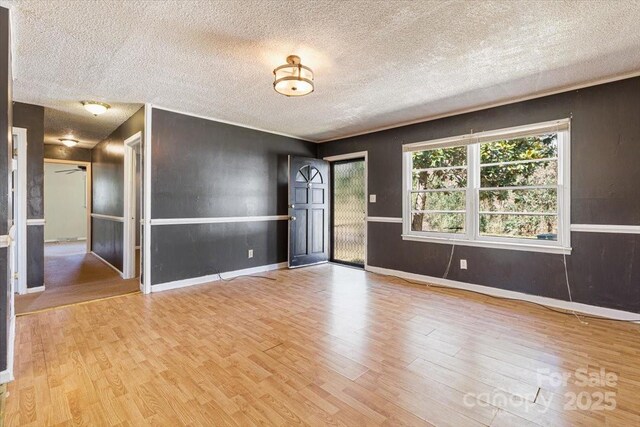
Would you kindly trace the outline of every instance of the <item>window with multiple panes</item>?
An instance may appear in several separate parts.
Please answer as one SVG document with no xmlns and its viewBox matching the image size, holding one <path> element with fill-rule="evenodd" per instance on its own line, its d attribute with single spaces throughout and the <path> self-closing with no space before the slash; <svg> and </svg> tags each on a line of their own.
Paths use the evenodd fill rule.
<svg viewBox="0 0 640 427">
<path fill-rule="evenodd" d="M 439 241 L 457 241 L 465 244 L 569 252 L 569 120 L 544 123 L 408 145 L 404 145 L 404 236 L 409 239 Z"/>
<path fill-rule="evenodd" d="M 411 211 L 411 230 L 419 232 L 444 233 L 464 234 L 467 229 L 466 225 L 468 184 L 468 151 L 466 146 L 449 147 L 411 152 L 412 168 L 411 172 L 412 176 L 410 195 Z"/>
</svg>

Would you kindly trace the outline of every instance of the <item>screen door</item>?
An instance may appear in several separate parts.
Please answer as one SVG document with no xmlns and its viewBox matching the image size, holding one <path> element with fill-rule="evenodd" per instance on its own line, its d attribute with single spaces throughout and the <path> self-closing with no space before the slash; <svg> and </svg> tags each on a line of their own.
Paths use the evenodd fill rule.
<svg viewBox="0 0 640 427">
<path fill-rule="evenodd" d="M 332 261 L 357 266 L 363 267 L 365 260 L 366 207 L 365 180 L 365 159 L 352 159 L 332 163 Z"/>
</svg>

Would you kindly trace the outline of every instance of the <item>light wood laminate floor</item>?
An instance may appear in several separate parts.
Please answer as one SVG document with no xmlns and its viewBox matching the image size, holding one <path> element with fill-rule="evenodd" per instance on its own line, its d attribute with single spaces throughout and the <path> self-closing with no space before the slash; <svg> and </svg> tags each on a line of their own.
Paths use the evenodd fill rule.
<svg viewBox="0 0 640 427">
<path fill-rule="evenodd" d="M 118 426 L 241 425 L 427 426 L 629 426 L 640 425 L 640 325 L 597 320 L 583 326 L 574 316 L 555 313 L 530 304 L 506 301 L 460 291 L 435 289 L 332 264 L 264 274 L 277 279 L 243 278 L 144 296 L 137 294 L 20 317 L 17 321 L 16 380 L 8 386 L 5 425 L 111 425 Z M 580 370 L 615 375 L 615 384 L 581 385 Z M 591 404 L 585 411 L 564 408 L 574 394 L 588 393 Z M 615 410 L 600 410 L 596 405 L 600 393 L 615 400 Z M 566 382 L 556 380 L 564 374 Z"/>
<path fill-rule="evenodd" d="M 118 273 L 95 255 L 86 252 L 86 242 L 72 242 L 68 243 L 45 243 L 45 291 L 22 295 L 16 295 L 15 300 L 16 313 L 20 315 L 40 310 L 136 292 L 140 289 L 139 278 L 123 280 Z M 139 250 L 136 250 L 136 278 L 139 274 Z"/>
</svg>

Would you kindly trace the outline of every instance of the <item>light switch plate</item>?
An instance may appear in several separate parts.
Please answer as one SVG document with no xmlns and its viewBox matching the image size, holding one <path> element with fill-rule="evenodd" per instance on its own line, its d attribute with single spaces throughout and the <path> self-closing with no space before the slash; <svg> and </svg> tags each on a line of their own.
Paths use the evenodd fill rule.
<svg viewBox="0 0 640 427">
<path fill-rule="evenodd" d="M 248 252 L 248 258 L 253 258 L 253 249 L 249 249 Z"/>
<path fill-rule="evenodd" d="M 460 262 L 460 268 L 464 270 L 468 269 L 467 268 L 467 260 L 465 259 L 461 259 Z"/>
<path fill-rule="evenodd" d="M 376 194 L 370 194 L 369 198 L 369 202 L 372 203 L 376 203 Z"/>
</svg>

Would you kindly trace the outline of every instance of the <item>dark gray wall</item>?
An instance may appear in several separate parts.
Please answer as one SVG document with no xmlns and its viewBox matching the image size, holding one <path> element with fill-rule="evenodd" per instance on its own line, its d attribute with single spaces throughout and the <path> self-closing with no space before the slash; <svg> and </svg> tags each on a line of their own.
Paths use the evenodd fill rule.
<svg viewBox="0 0 640 427">
<path fill-rule="evenodd" d="M 93 252 L 97 254 L 122 272 L 123 264 L 123 223 L 99 218 L 92 218 L 92 233 L 93 239 L 91 243 Z"/>
<path fill-rule="evenodd" d="M 44 172 L 43 168 L 44 148 L 44 107 L 25 103 L 13 102 L 13 126 L 27 129 L 27 219 L 44 219 Z M 43 237 L 44 225 L 29 225 L 27 231 L 27 262 L 29 267 L 27 273 L 27 284 L 29 288 L 42 286 L 44 282 L 44 241 Z"/>
<path fill-rule="evenodd" d="M 44 225 L 28 225 L 27 230 L 27 287 L 30 288 L 36 287 L 44 285 Z"/>
<path fill-rule="evenodd" d="M 107 138 L 95 146 L 92 150 L 92 213 L 122 217 L 124 213 L 124 141 L 138 132 L 144 132 L 144 106 L 121 125 Z M 92 251 L 99 255 L 120 270 L 122 270 L 123 262 L 123 223 L 102 219 L 92 218 Z"/>
<path fill-rule="evenodd" d="M 12 126 L 12 98 L 11 87 L 9 10 L 0 6 L 0 176 L 5 177 L 0 187 L 0 235 L 7 235 L 10 221 L 10 207 L 8 203 L 8 191 L 7 178 L 9 171 L 10 152 L 12 148 L 11 141 L 8 137 Z M 7 369 L 7 354 L 8 338 L 7 329 L 9 321 L 9 309 L 8 305 L 10 293 L 7 248 L 0 248 L 0 371 Z"/>
<path fill-rule="evenodd" d="M 152 226 L 152 283 L 155 284 L 231 271 L 283 262 L 287 261 L 287 221 L 267 221 L 259 222 L 216 224 L 170 225 Z M 247 249 L 254 249 L 254 258 L 247 259 Z"/>
<path fill-rule="evenodd" d="M 599 224 L 640 225 L 640 200 L 638 186 L 640 180 L 640 77 L 494 108 L 321 144 L 318 148 L 319 157 L 368 150 L 368 177 L 369 193 L 377 195 L 377 203 L 369 204 L 369 216 L 402 217 L 402 144 L 482 131 L 571 117 L 572 183 L 572 224 Z M 640 313 L 640 235 L 604 234 L 572 232 L 573 254 L 567 257 L 574 301 Z M 461 258 L 468 259 L 469 269 L 451 268 L 450 279 L 556 298 L 568 299 L 562 256 L 538 253 L 467 247 L 457 247 L 452 266 L 457 267 Z M 395 223 L 368 223 L 368 265 L 439 277 L 444 275 L 451 247 L 447 245 L 405 241 L 401 239 L 402 225 Z"/>
<path fill-rule="evenodd" d="M 8 344 L 9 306 L 9 289 L 8 285 L 9 269 L 9 253 L 7 248 L 0 248 L 0 280 L 2 284 L 2 295 L 0 298 L 0 302 L 2 305 L 0 311 L 0 361 L 0 371 L 3 371 L 7 369 Z M 0 21 L 3 19 L 0 16 Z"/>
<path fill-rule="evenodd" d="M 49 159 L 65 160 L 76 161 L 91 162 L 91 149 L 76 147 L 67 147 L 62 145 L 52 144 L 44 144 L 44 158 Z"/>
<path fill-rule="evenodd" d="M 281 215 L 287 215 L 287 155 L 315 156 L 316 148 L 314 144 L 290 138 L 161 110 L 154 109 L 152 115 L 152 218 L 182 218 Z M 286 261 L 287 225 L 283 220 L 257 223 L 152 226 L 152 272 L 151 283 L 155 284 Z M 247 259 L 247 249 L 254 249 L 254 258 Z"/>
<path fill-rule="evenodd" d="M 28 193 L 27 204 L 27 217 L 30 219 L 40 219 L 44 218 L 44 202 L 43 193 L 44 171 L 43 163 L 44 137 L 44 107 L 36 105 L 14 102 L 13 105 L 13 127 L 27 128 L 27 189 Z"/>
</svg>

